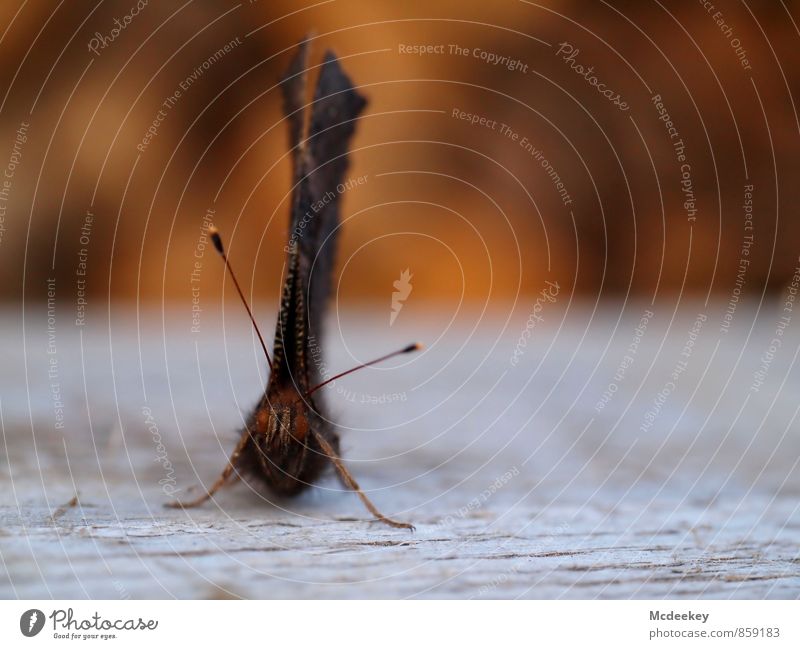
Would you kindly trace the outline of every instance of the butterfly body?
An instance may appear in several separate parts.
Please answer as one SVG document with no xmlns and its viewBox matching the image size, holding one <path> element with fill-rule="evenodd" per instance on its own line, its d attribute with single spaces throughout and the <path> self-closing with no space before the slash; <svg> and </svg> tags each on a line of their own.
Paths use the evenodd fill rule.
<svg viewBox="0 0 800 649">
<path fill-rule="evenodd" d="M 269 398 L 269 404 L 257 407 L 244 434 L 250 436 L 250 444 L 245 448 L 242 469 L 260 478 L 272 492 L 284 496 L 296 495 L 318 480 L 330 463 L 310 432 L 313 425 L 317 431 L 323 429 L 319 422 L 312 422 L 312 416 L 297 394 L 285 393 Z M 338 450 L 338 435 L 330 429 L 331 445 Z"/>
<path fill-rule="evenodd" d="M 339 457 L 339 436 L 326 416 L 319 388 L 349 371 L 332 378 L 321 375 L 317 345 L 323 338 L 324 317 L 331 286 L 339 224 L 338 195 L 333 192 L 343 181 L 348 165 L 347 152 L 357 119 L 366 104 L 365 99 L 355 90 L 332 53 L 327 53 L 322 64 L 308 124 L 305 119 L 306 112 L 305 85 L 307 45 L 304 41 L 281 82 L 292 150 L 295 183 L 293 189 L 286 271 L 271 359 L 256 326 L 270 369 L 269 381 L 263 395 L 247 420 L 239 441 L 223 473 L 203 496 L 187 503 L 171 503 L 177 507 L 191 507 L 206 502 L 219 488 L 246 474 L 262 482 L 272 494 L 292 496 L 313 485 L 332 464 L 346 486 L 353 490 L 376 518 L 393 527 L 413 528 L 410 524 L 397 522 L 382 515 L 362 491 Z M 214 229 L 211 240 L 231 270 L 219 236 Z M 255 321 L 232 271 L 231 276 L 255 326 Z M 420 346 L 412 345 L 396 353 L 415 351 Z M 390 354 L 364 366 L 387 359 L 396 354 Z"/>
</svg>

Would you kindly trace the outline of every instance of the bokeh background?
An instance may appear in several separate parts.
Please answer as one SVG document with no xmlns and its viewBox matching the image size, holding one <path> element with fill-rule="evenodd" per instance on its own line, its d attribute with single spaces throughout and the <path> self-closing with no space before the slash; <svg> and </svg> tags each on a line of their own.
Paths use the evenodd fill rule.
<svg viewBox="0 0 800 649">
<path fill-rule="evenodd" d="M 363 2 L 223 2 L 147 3 L 133 16 L 134 2 L 2 3 L 0 162 L 15 160 L 0 242 L 4 300 L 46 300 L 48 277 L 74 293 L 80 250 L 86 247 L 88 314 L 108 299 L 191 304 L 190 277 L 208 209 L 228 240 L 232 258 L 257 304 L 273 305 L 279 290 L 287 228 L 290 175 L 286 130 L 276 83 L 299 39 L 313 30 L 312 66 L 331 48 L 370 101 L 355 138 L 350 177 L 367 176 L 367 182 L 344 195 L 345 224 L 341 243 L 339 299 L 388 306 L 394 282 L 409 267 L 418 304 L 435 300 L 445 311 L 462 302 L 505 309 L 520 296 L 538 294 L 547 278 L 583 296 L 662 295 L 674 292 L 729 295 L 735 284 L 745 232 L 744 186 L 753 184 L 753 240 L 743 293 L 758 295 L 783 288 L 797 265 L 798 123 L 797 2 L 721 2 L 712 11 L 697 2 Z M 498 131 L 452 117 L 454 108 L 505 124 L 541 150 L 573 200 L 566 206 L 545 169 L 518 143 Z M 686 147 L 697 213 L 689 220 L 673 145 L 651 97 L 659 93 Z M 587 66 L 630 107 L 620 111 L 572 69 L 558 49 L 564 41 L 579 51 L 572 63 Z M 224 278 L 215 260 L 203 259 L 202 301 L 210 309 L 220 294 Z M 478 50 L 520 61 L 513 71 L 474 55 Z M 407 45 L 444 45 L 444 53 L 417 55 L 401 52 Z M 200 68 L 201 72 L 159 119 L 164 102 Z M 88 210 L 93 216 L 89 240 L 80 241 Z M 159 121 L 156 134 L 139 150 L 153 120 Z M 230 51 L 202 69 L 203 64 L 228 43 Z M 25 142 L 14 151 L 19 127 L 26 127 Z M 467 55 L 450 54 L 450 44 L 466 48 Z"/>
</svg>

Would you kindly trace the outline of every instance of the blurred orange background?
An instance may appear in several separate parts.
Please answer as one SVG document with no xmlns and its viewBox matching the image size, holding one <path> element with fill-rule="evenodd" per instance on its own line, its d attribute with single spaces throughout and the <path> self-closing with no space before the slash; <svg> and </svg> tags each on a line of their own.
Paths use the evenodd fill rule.
<svg viewBox="0 0 800 649">
<path fill-rule="evenodd" d="M 369 104 L 354 139 L 350 177 L 367 180 L 344 194 L 338 294 L 345 301 L 388 300 L 401 271 L 411 269 L 415 297 L 446 303 L 499 304 L 538 293 L 547 279 L 586 296 L 654 295 L 678 291 L 729 294 L 736 281 L 745 236 L 753 234 L 744 291 L 754 294 L 783 287 L 798 263 L 798 118 L 792 94 L 797 88 L 798 4 L 719 2 L 712 12 L 698 2 L 413 2 L 267 2 L 142 3 L 124 2 L 2 3 L 0 166 L 14 163 L 3 214 L 0 256 L 4 300 L 44 300 L 48 277 L 74 295 L 83 267 L 88 297 L 151 302 L 192 300 L 190 275 L 202 246 L 204 218 L 210 208 L 246 288 L 256 299 L 277 300 L 288 232 L 289 157 L 277 81 L 302 35 L 314 32 L 311 65 L 317 65 L 326 49 L 333 49 Z M 695 205 L 688 209 L 674 144 L 652 96 L 658 94 L 685 147 Z M 202 255 L 203 300 L 219 297 L 224 283 L 219 261 Z M 629 105 L 621 111 L 573 67 L 585 66 Z M 545 167 L 520 143 L 524 138 L 542 153 L 571 199 L 567 205 Z M 743 207 L 746 185 L 753 185 L 752 231 Z M 412 45 L 443 46 L 421 55 L 406 52 Z M 571 64 L 559 50 L 561 42 L 578 51 Z M 453 115 L 460 112 L 485 118 L 483 126 Z M 185 84 L 175 105 L 163 106 Z"/>
</svg>

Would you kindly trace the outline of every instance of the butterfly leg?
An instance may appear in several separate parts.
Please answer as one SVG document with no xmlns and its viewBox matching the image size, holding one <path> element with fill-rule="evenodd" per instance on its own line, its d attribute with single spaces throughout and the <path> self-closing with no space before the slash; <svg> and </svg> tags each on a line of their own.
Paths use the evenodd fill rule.
<svg viewBox="0 0 800 649">
<path fill-rule="evenodd" d="M 241 479 L 241 474 L 234 472 L 239 459 L 246 445 L 250 439 L 250 435 L 249 431 L 245 431 L 242 436 L 230 458 L 227 465 L 220 476 L 207 491 L 196 499 L 184 502 L 176 501 L 165 503 L 165 507 L 172 508 L 192 508 L 201 505 L 212 497 L 217 491 L 228 483 L 232 483 Z"/>
<path fill-rule="evenodd" d="M 341 459 L 327 440 L 315 430 L 311 429 L 311 431 L 323 451 L 333 463 L 345 485 L 356 493 L 364 505 L 377 519 L 386 524 L 393 527 L 414 530 L 414 526 L 408 523 L 398 522 L 383 515 L 375 506 L 363 492 L 355 479 L 347 469 Z"/>
</svg>

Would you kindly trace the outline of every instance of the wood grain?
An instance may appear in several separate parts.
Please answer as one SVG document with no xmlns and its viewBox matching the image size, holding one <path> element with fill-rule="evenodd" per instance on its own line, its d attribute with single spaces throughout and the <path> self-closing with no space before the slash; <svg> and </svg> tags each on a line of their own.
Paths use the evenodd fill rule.
<svg viewBox="0 0 800 649">
<path fill-rule="evenodd" d="M 774 326 L 775 312 L 738 311 L 736 326 L 725 337 L 716 330 L 721 309 L 711 309 L 687 367 L 646 432 L 640 427 L 674 368 L 698 309 L 657 308 L 635 357 L 606 407 L 596 410 L 597 401 L 614 378 L 645 306 L 630 305 L 623 314 L 555 305 L 515 366 L 509 362 L 528 313 L 488 320 L 469 313 L 449 329 L 433 315 L 388 331 L 388 314 L 343 314 L 326 358 L 332 371 L 417 338 L 434 344 L 413 362 L 351 376 L 327 395 L 343 434 L 345 459 L 383 512 L 416 524 L 415 534 L 371 523 L 355 496 L 345 492 L 331 476 L 298 500 L 275 500 L 247 483 L 231 487 L 204 508 L 183 512 L 161 507 L 174 490 L 212 481 L 223 467 L 244 413 L 258 397 L 264 380 L 257 344 L 241 318 L 226 313 L 226 321 L 204 315 L 202 335 L 188 335 L 189 313 L 141 313 L 123 309 L 79 329 L 59 314 L 56 353 L 49 355 L 44 313 L 31 311 L 24 327 L 17 313 L 3 315 L 2 425 L 0 537 L 0 593 L 3 597 L 108 598 L 796 598 L 800 593 L 798 373 L 794 368 L 798 339 L 791 329 L 759 392 L 749 390 Z M 57 429 L 50 370 L 55 355 L 65 426 Z"/>
</svg>

